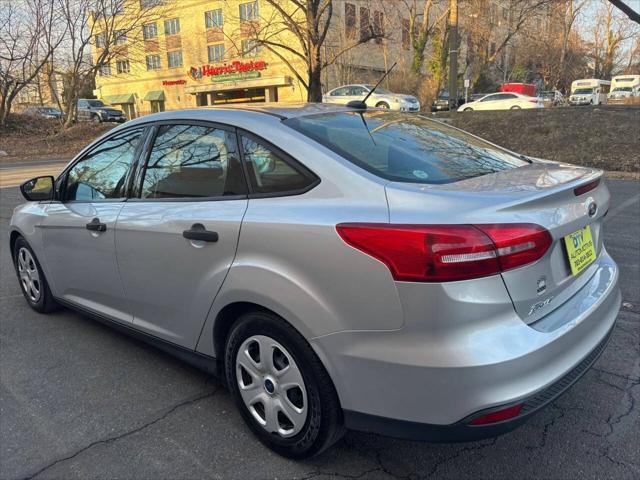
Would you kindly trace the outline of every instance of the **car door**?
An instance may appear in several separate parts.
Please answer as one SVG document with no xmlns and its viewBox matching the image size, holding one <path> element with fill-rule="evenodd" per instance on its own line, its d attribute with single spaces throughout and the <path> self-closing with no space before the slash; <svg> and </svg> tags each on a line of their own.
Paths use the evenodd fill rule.
<svg viewBox="0 0 640 480">
<path fill-rule="evenodd" d="M 493 95 L 488 95 L 481 99 L 478 104 L 477 110 L 491 110 L 496 109 L 497 105 L 496 101 L 497 102 L 500 98 L 501 94 L 491 94 Z"/>
<path fill-rule="evenodd" d="M 234 129 L 208 123 L 187 122 L 169 123 L 157 124 L 153 139 L 145 151 L 146 163 L 140 171 L 134 198 L 129 199 L 120 214 L 117 224 L 116 248 L 119 268 L 126 294 L 133 313 L 133 321 L 136 328 L 181 346 L 194 348 L 211 305 L 234 259 L 242 220 L 247 206 L 247 189 L 239 157 Z"/>
<path fill-rule="evenodd" d="M 57 184 L 59 200 L 48 205 L 41 226 L 46 262 L 49 270 L 56 297 L 122 322 L 132 322 L 132 316 L 124 294 L 116 262 L 115 246 L 115 228 L 116 220 L 124 204 L 134 162 L 144 142 L 145 127 L 138 127 L 115 133 L 92 148 L 75 162 L 59 177 Z"/>
<path fill-rule="evenodd" d="M 329 93 L 326 97 L 327 103 L 342 104 L 346 104 L 348 100 L 346 100 L 349 92 L 350 87 L 346 86 L 344 87 L 336 88 Z"/>
</svg>

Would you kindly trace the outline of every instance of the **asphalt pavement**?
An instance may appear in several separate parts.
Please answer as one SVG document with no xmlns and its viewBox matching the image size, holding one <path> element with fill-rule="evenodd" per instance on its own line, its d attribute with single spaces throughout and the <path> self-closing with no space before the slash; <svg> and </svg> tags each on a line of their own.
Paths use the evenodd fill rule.
<svg viewBox="0 0 640 480">
<path fill-rule="evenodd" d="M 49 316 L 33 313 L 22 297 L 11 263 L 7 240 L 8 224 L 13 207 L 22 201 L 17 188 L 0 188 L 0 479 L 38 478 L 99 479 L 400 479 L 447 478 L 640 479 L 640 182 L 609 180 L 614 202 L 605 223 L 605 245 L 621 267 L 621 285 L 624 304 L 608 347 L 595 366 L 563 396 L 516 431 L 494 439 L 464 444 L 431 444 L 402 441 L 353 431 L 324 455 L 298 463 L 280 457 L 263 447 L 244 425 L 229 396 L 217 380 L 169 356 L 68 309 Z"/>
</svg>

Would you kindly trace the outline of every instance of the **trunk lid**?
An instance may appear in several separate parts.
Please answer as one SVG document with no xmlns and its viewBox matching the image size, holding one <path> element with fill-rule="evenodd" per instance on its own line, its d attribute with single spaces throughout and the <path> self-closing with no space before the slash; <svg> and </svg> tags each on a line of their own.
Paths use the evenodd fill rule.
<svg viewBox="0 0 640 480">
<path fill-rule="evenodd" d="M 572 274 L 564 237 L 589 225 L 597 257 L 602 249 L 602 220 L 609 207 L 609 193 L 601 178 L 602 171 L 545 161 L 536 161 L 530 165 L 447 184 L 430 185 L 389 182 L 386 187 L 391 223 L 430 224 L 534 223 L 546 228 L 553 238 L 552 245 L 541 259 L 525 266 L 506 271 L 501 274 L 516 311 L 525 323 L 534 322 L 564 303 L 584 285 L 597 269 L 594 263 L 576 275 Z M 597 187 L 577 196 L 574 189 L 599 179 Z"/>
</svg>

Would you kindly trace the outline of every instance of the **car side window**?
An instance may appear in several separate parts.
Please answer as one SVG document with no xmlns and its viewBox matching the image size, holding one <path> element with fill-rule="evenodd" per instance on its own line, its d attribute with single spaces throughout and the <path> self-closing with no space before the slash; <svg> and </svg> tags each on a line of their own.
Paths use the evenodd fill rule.
<svg viewBox="0 0 640 480">
<path fill-rule="evenodd" d="M 480 100 L 482 102 L 486 102 L 491 101 L 498 100 L 499 95 L 489 95 Z"/>
<path fill-rule="evenodd" d="M 351 89 L 350 95 L 357 96 L 361 95 L 365 95 L 367 92 L 368 91 L 364 88 L 359 86 L 352 86 Z"/>
<path fill-rule="evenodd" d="M 265 194 L 276 193 L 288 194 L 305 189 L 314 184 L 317 180 L 312 174 L 302 167 L 294 165 L 265 145 L 258 141 L 246 136 L 242 136 L 242 145 L 244 157 L 247 167 L 249 180 L 253 193 L 261 193 Z"/>
<path fill-rule="evenodd" d="M 347 93 L 347 88 L 345 87 L 341 87 L 331 92 L 331 96 L 345 96 Z"/>
<path fill-rule="evenodd" d="M 166 198 L 207 198 L 242 195 L 246 194 L 246 186 L 237 152 L 237 148 L 234 134 L 223 129 L 207 126 L 178 124 L 160 126 L 147 163 L 142 184 L 141 197 L 149 199 Z"/>
<path fill-rule="evenodd" d="M 66 179 L 66 186 L 64 194 L 65 201 L 83 201 L 90 202 L 111 199 L 123 198 L 126 194 L 125 178 L 135 159 L 137 149 L 143 136 L 144 129 L 140 128 L 116 134 L 93 149 L 69 170 Z"/>
<path fill-rule="evenodd" d="M 500 99 L 513 99 L 517 98 L 517 96 L 513 94 L 502 94 Z"/>
</svg>

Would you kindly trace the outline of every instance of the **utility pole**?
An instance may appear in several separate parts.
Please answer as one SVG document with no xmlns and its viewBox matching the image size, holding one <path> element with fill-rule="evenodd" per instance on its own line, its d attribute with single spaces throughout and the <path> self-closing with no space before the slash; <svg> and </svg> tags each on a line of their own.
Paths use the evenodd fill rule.
<svg viewBox="0 0 640 480">
<path fill-rule="evenodd" d="M 458 6 L 458 0 L 449 0 L 449 60 L 450 64 L 449 79 L 449 97 L 450 109 L 452 110 L 456 109 L 458 96 L 457 91 L 458 61 Z"/>
</svg>

